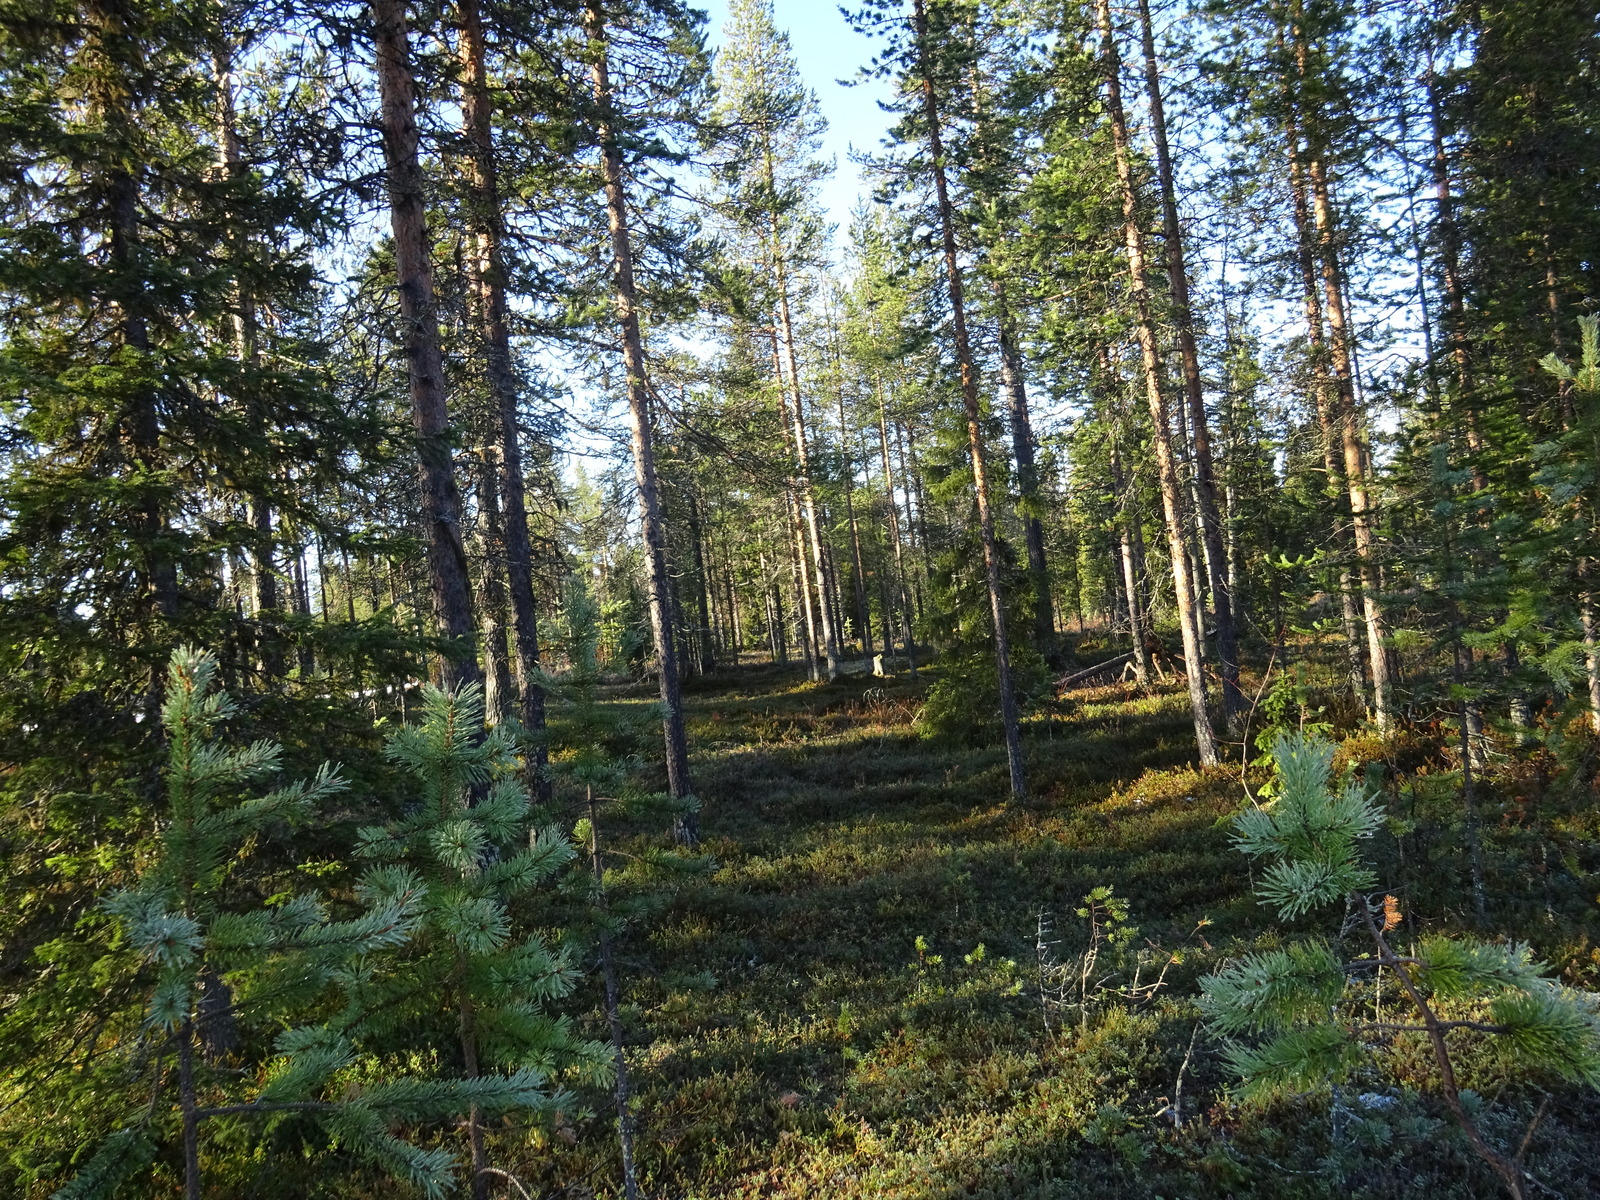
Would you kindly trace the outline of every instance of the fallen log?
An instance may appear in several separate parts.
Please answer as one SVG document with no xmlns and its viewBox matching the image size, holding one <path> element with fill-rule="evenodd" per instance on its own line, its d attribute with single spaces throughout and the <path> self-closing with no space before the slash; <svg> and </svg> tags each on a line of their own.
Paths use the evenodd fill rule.
<svg viewBox="0 0 1600 1200">
<path fill-rule="evenodd" d="M 1119 667 L 1131 661 L 1134 657 L 1131 651 L 1065 676 L 1057 680 L 1055 685 L 1058 690 L 1064 691 L 1109 670 Z"/>
</svg>

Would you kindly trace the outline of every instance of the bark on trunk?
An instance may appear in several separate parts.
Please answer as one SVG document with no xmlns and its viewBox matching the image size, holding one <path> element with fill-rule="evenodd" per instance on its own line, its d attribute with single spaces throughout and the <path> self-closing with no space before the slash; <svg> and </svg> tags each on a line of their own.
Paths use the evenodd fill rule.
<svg viewBox="0 0 1600 1200">
<path fill-rule="evenodd" d="M 700 675 L 711 675 L 715 669 L 715 646 L 703 534 L 697 501 L 691 493 L 687 498 L 689 518 L 689 531 L 692 544 L 696 577 L 696 598 L 699 622 L 698 636 L 699 652 L 697 667 Z"/>
<path fill-rule="evenodd" d="M 820 680 L 817 629 L 811 595 L 810 572 L 798 498 L 799 486 L 792 466 L 798 460 L 793 445 L 792 424 L 789 417 L 786 383 L 782 363 L 778 331 L 775 324 L 770 331 L 772 365 L 776 391 L 780 429 L 789 465 L 785 483 L 784 501 L 788 527 L 789 557 L 796 598 L 795 611 L 796 635 L 806 663 L 808 678 L 814 682 Z"/>
<path fill-rule="evenodd" d="M 812 481 L 803 396 L 800 384 L 788 286 L 786 262 L 777 217 L 773 214 L 770 225 L 771 248 L 777 297 L 778 332 L 788 377 L 794 450 L 797 464 L 796 485 L 818 591 L 817 611 L 821 630 L 821 651 L 825 655 L 827 679 L 831 682 L 839 676 L 839 644 L 831 606 L 828 602 L 825 554 Z M 771 149 L 768 145 L 765 160 L 768 188 L 773 187 L 774 169 Z"/>
<path fill-rule="evenodd" d="M 538 628 L 533 579 L 533 556 L 528 519 L 521 436 L 517 418 L 519 390 L 511 350 L 507 308 L 503 213 L 494 154 L 491 100 L 488 87 L 485 45 L 478 0 L 459 0 L 464 68 L 463 119 L 472 162 L 472 191 L 468 214 L 474 252 L 468 259 L 469 282 L 475 295 L 483 359 L 490 393 L 503 538 L 504 568 L 510 606 L 518 716 L 525 729 L 537 735 L 545 726 L 545 694 L 536 681 L 539 664 Z M 551 787 L 543 769 L 548 757 L 542 737 L 535 736 L 527 760 L 526 781 L 536 799 L 548 801 Z"/>
<path fill-rule="evenodd" d="M 1161 360 L 1151 311 L 1143 230 L 1139 220 L 1137 187 L 1132 168 L 1127 127 L 1121 98 L 1120 58 L 1115 41 L 1108 0 L 1097 0 L 1097 17 L 1103 44 L 1103 61 L 1116 164 L 1122 199 L 1131 293 L 1134 304 L 1163 505 L 1197 749 L 1202 767 L 1218 763 L 1217 746 L 1208 709 L 1201 648 L 1203 632 L 1195 604 L 1186 541 L 1183 507 L 1165 395 L 1162 388 Z"/>
<path fill-rule="evenodd" d="M 882 381 L 878 380 L 878 410 L 881 457 L 890 532 L 895 558 L 895 568 L 902 620 L 902 638 L 908 660 L 908 672 L 912 679 L 916 678 L 916 669 L 912 608 L 907 586 L 898 504 L 895 492 L 895 481 L 890 452 Z"/>
<path fill-rule="evenodd" d="M 627 382 L 630 431 L 644 542 L 650 614 L 658 667 L 669 792 L 675 800 L 692 797 L 674 630 L 664 528 L 655 462 L 644 349 L 637 307 L 631 238 L 620 151 L 616 140 L 608 57 L 608 38 L 604 17 L 596 0 L 588 0 L 584 7 L 585 30 L 590 43 L 592 96 L 597 112 L 597 131 L 613 262 L 615 299 Z M 698 845 L 698 821 L 694 813 L 686 813 L 675 820 L 675 834 L 681 845 Z"/>
<path fill-rule="evenodd" d="M 996 300 L 1002 388 L 1006 399 L 1014 459 L 1017 465 L 1018 514 L 1022 522 L 1030 577 L 1035 603 L 1034 635 L 1041 652 L 1050 653 L 1055 635 L 1049 571 L 1046 557 L 1037 465 L 1024 367 L 1003 282 L 997 279 L 993 285 Z"/>
<path fill-rule="evenodd" d="M 1159 70 L 1148 0 L 1139 0 L 1138 6 L 1150 120 L 1161 199 L 1172 320 L 1177 333 L 1193 456 L 1193 486 L 1216 627 L 1217 656 L 1222 682 L 1224 719 L 1231 731 L 1244 711 L 1244 699 L 1238 687 L 1238 650 L 1231 588 L 1225 567 L 1227 562 L 1210 438 L 1187 275 L 1185 252 L 1175 197 L 1175 183 L 1165 121 Z"/>
<path fill-rule="evenodd" d="M 966 327 L 962 277 L 955 232 L 954 216 L 947 185 L 941 121 L 930 61 L 932 52 L 924 0 L 914 0 L 914 16 L 921 89 L 929 144 L 929 164 L 939 213 L 952 322 L 952 335 L 959 365 L 987 585 L 993 622 L 996 664 L 1002 722 L 1013 800 L 1024 799 L 1026 791 L 1017 706 L 1010 660 L 1010 650 L 983 444 L 978 380 Z"/>
<path fill-rule="evenodd" d="M 853 498 L 855 467 L 851 449 L 837 339 L 835 339 L 836 396 L 840 423 L 841 450 L 844 458 L 844 489 L 852 555 L 853 577 L 853 596 L 864 665 L 870 674 L 874 651 L 865 586 L 865 571 Z"/>
<path fill-rule="evenodd" d="M 1482 468 L 1480 457 L 1485 448 L 1473 396 L 1473 383 L 1465 318 L 1465 307 L 1460 268 L 1460 234 L 1456 220 L 1437 84 L 1430 47 L 1427 73 L 1425 79 L 1429 108 L 1432 159 L 1431 163 L 1437 206 L 1438 249 L 1445 302 L 1445 330 L 1457 384 L 1456 406 L 1462 415 L 1475 490 L 1481 490 L 1489 486 Z"/>
<path fill-rule="evenodd" d="M 1291 104 L 1287 109 L 1288 164 L 1292 212 L 1297 238 L 1297 259 L 1300 272 L 1312 376 L 1311 394 L 1316 411 L 1327 486 L 1326 493 L 1342 523 L 1348 501 L 1340 450 L 1342 440 L 1337 421 L 1338 404 L 1335 386 L 1328 372 L 1328 360 L 1321 300 L 1318 293 L 1315 256 L 1303 162 L 1299 146 L 1299 124 Z M 1366 666 L 1354 580 L 1347 562 L 1341 560 L 1338 571 L 1341 626 L 1346 654 L 1347 675 L 1353 698 L 1367 707 Z M 1347 531 L 1335 527 L 1334 536 L 1345 548 L 1350 544 Z"/>
<path fill-rule="evenodd" d="M 485 715 L 488 724 L 499 725 L 510 714 L 513 696 L 510 664 L 508 660 L 506 637 L 506 589 L 501 569 L 505 559 L 505 540 L 496 467 L 497 454 L 491 446 L 485 450 L 479 481 L 479 513 L 482 549 L 480 557 L 480 625 L 483 649 Z"/>
<path fill-rule="evenodd" d="M 261 674 L 269 680 L 281 680 L 286 670 L 276 625 L 280 616 L 275 561 L 272 503 L 260 485 L 251 489 L 248 499 L 248 518 L 252 533 L 250 552 L 258 663 Z M 226 46 L 219 46 L 215 59 L 220 172 L 225 180 L 238 179 L 245 170 L 242 147 L 238 136 L 234 100 L 231 56 Z M 259 366 L 258 318 L 254 294 L 243 279 L 236 286 L 232 322 L 235 353 L 241 365 L 252 369 Z M 244 399 L 253 435 L 266 436 L 258 406 Z"/>
<path fill-rule="evenodd" d="M 447 688 L 482 682 L 475 651 L 471 588 L 461 525 L 461 505 L 451 456 L 451 432 L 443 370 L 416 115 L 415 88 L 406 22 L 406 0 L 371 0 L 383 142 L 400 301 L 405 337 L 412 416 L 419 454 L 419 492 L 436 632 L 453 647 L 440 663 L 441 681 Z"/>
<path fill-rule="evenodd" d="M 1582 639 L 1585 650 L 1585 663 L 1591 727 L 1595 733 L 1600 734 L 1600 621 L 1597 617 L 1595 595 L 1588 587 L 1589 565 L 1586 560 L 1579 563 L 1579 574 L 1585 585 L 1580 598 L 1580 612 Z"/>
<path fill-rule="evenodd" d="M 1381 603 L 1365 454 L 1362 442 L 1353 363 L 1351 334 L 1346 314 L 1331 189 L 1325 150 L 1316 134 L 1312 114 L 1301 113 L 1301 132 L 1306 142 L 1306 171 L 1323 293 L 1324 314 L 1328 324 L 1329 348 L 1339 403 L 1338 421 L 1345 479 L 1350 501 L 1352 534 L 1358 562 L 1372 682 L 1372 707 L 1374 722 L 1381 731 L 1393 724 L 1392 685 L 1388 655 L 1385 647 L 1386 625 Z M 1294 43 L 1298 78 L 1304 83 L 1308 74 L 1308 47 L 1299 24 L 1299 5 L 1297 0 L 1290 30 Z"/>
<path fill-rule="evenodd" d="M 178 591 L 176 566 L 164 544 L 167 530 L 165 513 L 157 485 L 152 482 L 138 517 L 146 584 L 154 613 L 169 620 L 177 615 Z M 111 258 L 119 269 L 130 274 L 138 269 L 132 258 L 139 238 L 138 183 L 126 169 L 113 171 L 108 190 L 112 224 Z M 160 469 L 160 420 L 154 388 L 141 384 L 135 404 L 131 405 L 128 430 L 132 458 L 151 479 L 158 477 Z M 136 296 L 144 291 L 141 283 L 131 288 L 136 300 L 119 303 L 119 335 L 122 344 L 145 357 L 151 350 L 147 321 Z"/>
<path fill-rule="evenodd" d="M 1111 466 L 1114 488 L 1119 500 L 1120 517 L 1118 531 L 1123 580 L 1126 596 L 1136 682 L 1144 686 L 1150 680 L 1150 652 L 1140 584 L 1143 568 L 1142 530 L 1136 497 L 1135 479 L 1125 477 L 1117 448 L 1113 446 L 1111 452 Z"/>
</svg>

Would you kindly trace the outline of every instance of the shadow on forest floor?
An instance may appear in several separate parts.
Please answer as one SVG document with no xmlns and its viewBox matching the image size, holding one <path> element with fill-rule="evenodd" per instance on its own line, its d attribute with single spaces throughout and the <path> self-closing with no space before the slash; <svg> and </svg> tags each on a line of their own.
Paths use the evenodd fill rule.
<svg viewBox="0 0 1600 1200">
<path fill-rule="evenodd" d="M 1390 1116 L 1345 1120 L 1336 1140 L 1325 1091 L 1262 1114 L 1230 1105 L 1218 1048 L 1201 1033 L 1183 1079 L 1183 1129 L 1164 1116 L 1195 1029 L 1196 979 L 1231 954 L 1275 936 L 1251 896 L 1246 860 L 1229 846 L 1226 821 L 1243 800 L 1237 765 L 1202 774 L 1192 769 L 1192 730 L 1178 690 L 1104 686 L 1031 718 L 1024 738 L 1032 801 L 1011 807 L 1002 751 L 937 742 L 911 727 L 926 681 L 857 675 L 823 686 L 773 667 L 749 667 L 695 683 L 685 700 L 705 844 L 718 869 L 681 891 L 665 916 L 625 946 L 629 1026 L 635 1034 L 641 1169 L 648 1195 L 693 1198 L 751 1197 L 1410 1196 L 1427 1187 L 1449 1196 L 1495 1196 L 1495 1186 L 1429 1100 L 1420 1058 L 1396 1050 L 1359 1086 L 1403 1097 Z M 1127 900 L 1147 946 L 1185 950 L 1156 1000 L 1139 1008 L 1110 1004 L 1047 1034 L 1041 1013 L 1034 946 L 1041 912 L 1052 913 L 1067 957 L 1087 936 L 1074 912 L 1088 890 L 1105 883 Z M 535 1134 L 522 1177 L 553 1195 L 611 1195 L 615 1144 L 602 1096 L 573 1148 L 550 1153 Z M 1600 1128 L 1600 1104 L 1566 1093 L 1533 1142 L 1533 1170 L 1558 1173 L 1566 1196 L 1600 1196 L 1600 1166 L 1580 1149 Z M 1459 858 L 1441 835 L 1424 862 L 1388 855 L 1411 873 L 1419 919 L 1446 922 L 1460 906 Z M 1538 931 L 1517 930 L 1547 956 L 1594 942 L 1593 904 Z M 1506 1093 L 1504 1136 L 1515 1141 L 1527 1096 Z M 1467 1062 L 1474 1085 L 1494 1090 L 1495 1062 Z"/>
</svg>

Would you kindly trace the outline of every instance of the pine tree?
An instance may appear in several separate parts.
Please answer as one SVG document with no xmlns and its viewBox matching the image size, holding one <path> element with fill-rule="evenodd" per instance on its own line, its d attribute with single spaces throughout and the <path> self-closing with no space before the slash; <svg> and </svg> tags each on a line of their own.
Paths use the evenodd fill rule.
<svg viewBox="0 0 1600 1200">
<path fill-rule="evenodd" d="M 588 113 L 599 155 L 610 252 L 614 334 L 624 360 L 631 446 L 638 492 L 650 611 L 662 705 L 663 732 L 669 791 L 681 802 L 692 797 L 673 612 L 673 599 L 657 468 L 649 368 L 646 359 L 627 174 L 624 169 L 622 140 L 634 134 L 612 82 L 611 15 L 601 0 L 585 0 L 581 16 L 591 88 Z M 681 100 L 701 87 L 703 73 L 693 55 L 682 55 L 683 41 L 672 36 L 687 20 L 683 11 L 670 1 L 649 15 L 667 29 L 666 35 L 654 40 L 669 51 L 630 73 Z M 697 843 L 699 834 L 693 808 L 686 806 L 676 828 L 679 840 L 688 847 Z"/>
<path fill-rule="evenodd" d="M 381 104 L 381 123 L 398 289 L 402 314 L 412 420 L 417 436 L 421 512 L 428 553 L 428 576 L 436 631 L 451 647 L 441 662 L 441 677 L 447 687 L 470 684 L 483 678 L 476 653 L 472 595 L 462 529 L 462 506 L 451 450 L 452 425 L 448 406 L 441 346 L 428 218 L 428 203 L 418 135 L 417 93 L 405 0 L 372 0 L 372 33 Z"/>
<path fill-rule="evenodd" d="M 932 221 L 941 248 L 952 348 L 966 425 L 969 462 L 989 603 L 1001 728 L 1007 756 L 1011 796 L 1020 802 L 1027 794 L 1006 602 L 1002 581 L 1002 560 L 993 510 L 978 366 L 968 328 L 965 283 L 951 183 L 952 167 L 944 143 L 949 133 L 946 109 L 965 65 L 958 38 L 950 36 L 960 16 L 954 5 L 915 0 L 908 20 L 886 0 L 878 0 L 850 17 L 859 29 L 881 32 L 890 42 L 879 70 L 897 72 L 902 92 L 901 141 L 927 147 L 920 166 L 934 190 Z"/>
<path fill-rule="evenodd" d="M 824 125 L 814 94 L 801 82 L 786 35 L 775 28 L 769 0 L 737 0 L 730 11 L 726 44 L 717 60 L 718 106 L 714 117 L 725 132 L 720 162 L 727 207 L 744 238 L 758 250 L 769 278 L 762 283 L 770 296 L 778 355 L 776 365 L 785 432 L 793 458 L 793 487 L 807 550 L 801 564 L 830 682 L 839 675 L 840 638 L 830 601 L 824 532 L 816 494 L 810 429 L 798 350 L 797 273 L 820 265 L 801 248 L 818 244 L 822 224 L 815 210 L 815 187 L 825 170 L 814 158 Z"/>
</svg>

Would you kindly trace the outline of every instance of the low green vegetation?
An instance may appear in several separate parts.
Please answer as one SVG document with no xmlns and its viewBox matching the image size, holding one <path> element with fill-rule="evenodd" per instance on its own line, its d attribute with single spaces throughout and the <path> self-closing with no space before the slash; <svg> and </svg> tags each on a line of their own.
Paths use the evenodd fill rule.
<svg viewBox="0 0 1600 1200">
<path fill-rule="evenodd" d="M 514 725 L 480 738 L 478 698 L 429 692 L 414 724 L 391 731 L 373 795 L 352 797 L 331 768 L 304 785 L 278 785 L 273 747 L 228 748 L 229 706 L 204 655 L 179 656 L 169 680 L 167 810 L 130 858 L 139 867 L 39 958 L 40 983 L 12 1005 L 6 1039 L 26 1056 L 4 1086 L 5 1185 L 19 1195 L 170 1195 L 197 1179 L 197 1195 L 371 1197 L 476 1189 L 481 1196 L 623 1196 L 623 1132 L 638 1196 L 1397 1197 L 1428 1188 L 1450 1196 L 1599 1195 L 1596 990 L 1600 983 L 1600 837 L 1592 794 L 1600 745 L 1580 721 L 1552 715 L 1478 775 L 1469 821 L 1449 729 L 1326 738 L 1324 664 L 1308 655 L 1265 713 L 1264 761 L 1195 771 L 1182 684 L 1094 686 L 1030 707 L 1024 740 L 1034 791 L 1026 805 L 1009 803 L 1004 752 L 929 731 L 923 707 L 941 672 L 808 684 L 792 670 L 751 665 L 697 681 L 687 701 L 704 841 L 694 857 L 672 849 L 673 802 L 647 791 L 657 707 L 645 685 L 603 681 L 578 622 L 571 673 L 550 680 L 550 796 L 523 791 Z M 99 962 L 72 993 L 51 992 L 51 962 Z"/>
<path fill-rule="evenodd" d="M 1251 893 L 1264 876 L 1233 844 L 1233 819 L 1249 802 L 1236 765 L 1201 774 L 1186 767 L 1188 714 L 1179 688 L 1099 687 L 1034 715 L 1025 738 L 1037 798 L 1024 808 L 1007 805 L 1004 753 L 925 736 L 914 721 L 929 680 L 851 678 L 824 688 L 767 667 L 704 683 L 688 700 L 713 875 L 689 884 L 621 962 L 635 1076 L 639 1166 L 646 1194 L 671 1196 L 1134 1197 L 1502 1195 L 1501 1183 L 1453 1122 L 1422 1035 L 1386 1035 L 1336 1086 L 1313 1080 L 1246 1104 L 1222 1038 L 1202 1024 L 1201 981 L 1249 952 L 1273 952 L 1337 932 L 1337 913 L 1283 918 Z M 1490 930 L 1526 942 L 1571 989 L 1600 986 L 1589 740 L 1513 768 L 1482 796 Z M 1458 784 L 1448 747 L 1415 732 L 1389 741 L 1347 740 L 1335 765 L 1378 781 L 1373 836 L 1360 840 L 1376 890 L 1397 897 L 1396 948 L 1473 928 Z M 1600 1105 L 1591 1089 L 1522 1063 L 1503 1047 L 1451 1036 L 1461 1094 L 1483 1136 L 1513 1156 L 1537 1113 L 1525 1158 L 1530 1174 L 1572 1196 L 1600 1194 L 1600 1176 L 1587 1149 L 1600 1129 Z M 574 1121 L 571 1143 L 536 1133 L 523 1152 L 523 1181 L 534 1195 L 577 1186 L 605 1195 L 616 1153 L 607 1118 Z M 1087 1006 L 1077 992 L 1095 904 L 1103 942 Z M 1040 983 L 1065 978 L 1055 1002 L 1042 1002 Z M 1359 957 L 1364 927 L 1344 952 Z"/>
</svg>

